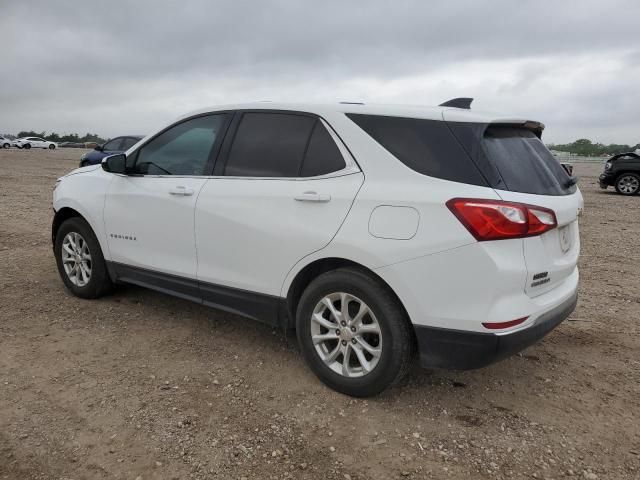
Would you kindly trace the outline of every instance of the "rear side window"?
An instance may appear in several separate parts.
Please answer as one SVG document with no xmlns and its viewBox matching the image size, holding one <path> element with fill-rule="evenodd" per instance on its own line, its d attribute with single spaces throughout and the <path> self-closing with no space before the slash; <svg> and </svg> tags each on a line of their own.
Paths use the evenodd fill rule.
<svg viewBox="0 0 640 480">
<path fill-rule="evenodd" d="M 321 121 L 317 120 L 306 151 L 300 176 L 305 177 L 310 177 L 324 175 L 344 169 L 346 165 L 343 157 L 335 142 Z"/>
<path fill-rule="evenodd" d="M 244 113 L 239 125 L 229 152 L 224 174 L 228 176 L 271 177 L 298 177 L 306 148 L 316 119 L 310 116 L 278 113 Z"/>
<path fill-rule="evenodd" d="M 486 186 L 487 183 L 476 166 L 443 121 L 372 115 L 348 114 L 346 115 L 388 151 L 408 167 L 419 173 L 433 177 L 462 183 Z"/>
<path fill-rule="evenodd" d="M 135 138 L 129 137 L 123 138 L 122 145 L 120 146 L 120 150 L 125 151 L 132 147 L 134 145 L 140 140 Z"/>
<path fill-rule="evenodd" d="M 106 151 L 120 151 L 121 149 L 120 147 L 122 143 L 123 138 L 118 138 L 111 140 L 103 145 L 103 150 Z"/>
<path fill-rule="evenodd" d="M 483 146 L 488 159 L 495 166 L 503 180 L 507 190 L 525 193 L 548 195 L 562 195 L 572 193 L 576 187 L 569 183 L 569 176 L 559 163 L 536 135 L 528 129 L 508 126 L 500 127 L 489 126 L 484 133 Z"/>
</svg>

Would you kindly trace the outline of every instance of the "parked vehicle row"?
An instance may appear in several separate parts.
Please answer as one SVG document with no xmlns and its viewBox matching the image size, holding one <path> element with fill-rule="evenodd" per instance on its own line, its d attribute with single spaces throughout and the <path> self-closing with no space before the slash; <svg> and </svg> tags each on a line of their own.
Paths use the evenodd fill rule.
<svg viewBox="0 0 640 480">
<path fill-rule="evenodd" d="M 39 137 L 25 137 L 12 140 L 5 137 L 0 136 L 0 147 L 7 149 L 11 147 L 16 147 L 20 149 L 24 148 L 25 149 L 36 148 L 53 149 L 57 148 L 57 144 L 54 142 L 48 141 Z"/>
<path fill-rule="evenodd" d="M 453 101 L 434 108 L 343 104 L 329 105 L 256 103 L 200 110 L 187 115 L 134 145 L 127 153 L 107 156 L 100 165 L 80 168 L 59 179 L 53 193 L 52 241 L 59 272 L 66 288 L 81 298 L 99 298 L 118 283 L 136 284 L 286 328 L 295 328 L 303 355 L 313 372 L 331 388 L 355 396 L 374 395 L 400 379 L 407 370 L 415 350 L 423 367 L 465 369 L 481 367 L 512 354 L 542 338 L 572 312 L 577 302 L 579 241 L 578 219 L 584 203 L 575 178 L 568 174 L 540 140 L 544 125 L 523 118 L 488 115 L 468 111 L 469 102 Z"/>
</svg>

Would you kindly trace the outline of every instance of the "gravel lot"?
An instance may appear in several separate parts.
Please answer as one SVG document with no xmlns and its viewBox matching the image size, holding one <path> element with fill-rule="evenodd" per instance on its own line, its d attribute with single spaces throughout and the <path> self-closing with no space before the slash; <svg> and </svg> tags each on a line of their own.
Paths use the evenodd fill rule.
<svg viewBox="0 0 640 480">
<path fill-rule="evenodd" d="M 585 199 L 585 214 L 581 222 L 582 243 L 580 304 L 572 317 L 541 342 L 517 356 L 482 370 L 467 372 L 427 372 L 416 367 L 402 384 L 370 400 L 355 400 L 326 389 L 305 367 L 293 338 L 251 321 L 136 287 L 125 287 L 98 301 L 83 301 L 68 294 L 58 276 L 50 245 L 51 191 L 56 178 L 77 166 L 80 150 L 28 150 L 0 150 L 0 479 L 255 479 L 306 478 L 310 479 L 529 478 L 639 479 L 640 471 L 640 197 L 626 198 L 598 189 L 596 181 L 602 165 L 578 164 L 576 170 Z"/>
</svg>

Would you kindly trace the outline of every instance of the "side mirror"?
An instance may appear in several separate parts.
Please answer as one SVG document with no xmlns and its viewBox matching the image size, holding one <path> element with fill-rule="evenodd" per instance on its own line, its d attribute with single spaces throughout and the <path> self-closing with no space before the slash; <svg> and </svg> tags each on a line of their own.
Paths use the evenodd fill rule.
<svg viewBox="0 0 640 480">
<path fill-rule="evenodd" d="M 116 154 L 108 156 L 103 159 L 101 164 L 103 170 L 110 173 L 121 174 L 126 174 L 126 154 Z"/>
<path fill-rule="evenodd" d="M 94 147 L 94 150 L 101 152 L 104 150 L 103 145 L 96 145 L 96 147 Z"/>
</svg>

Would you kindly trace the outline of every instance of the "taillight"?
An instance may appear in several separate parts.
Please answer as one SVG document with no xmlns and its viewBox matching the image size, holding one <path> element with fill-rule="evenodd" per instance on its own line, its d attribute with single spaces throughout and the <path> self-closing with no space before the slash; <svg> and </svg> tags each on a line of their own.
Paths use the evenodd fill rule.
<svg viewBox="0 0 640 480">
<path fill-rule="evenodd" d="M 555 214 L 552 210 L 542 207 L 519 203 L 496 200 L 460 198 L 455 198 L 448 201 L 446 205 L 457 218 L 478 241 L 485 241 L 527 237 L 539 235 L 558 226 Z"/>
</svg>

